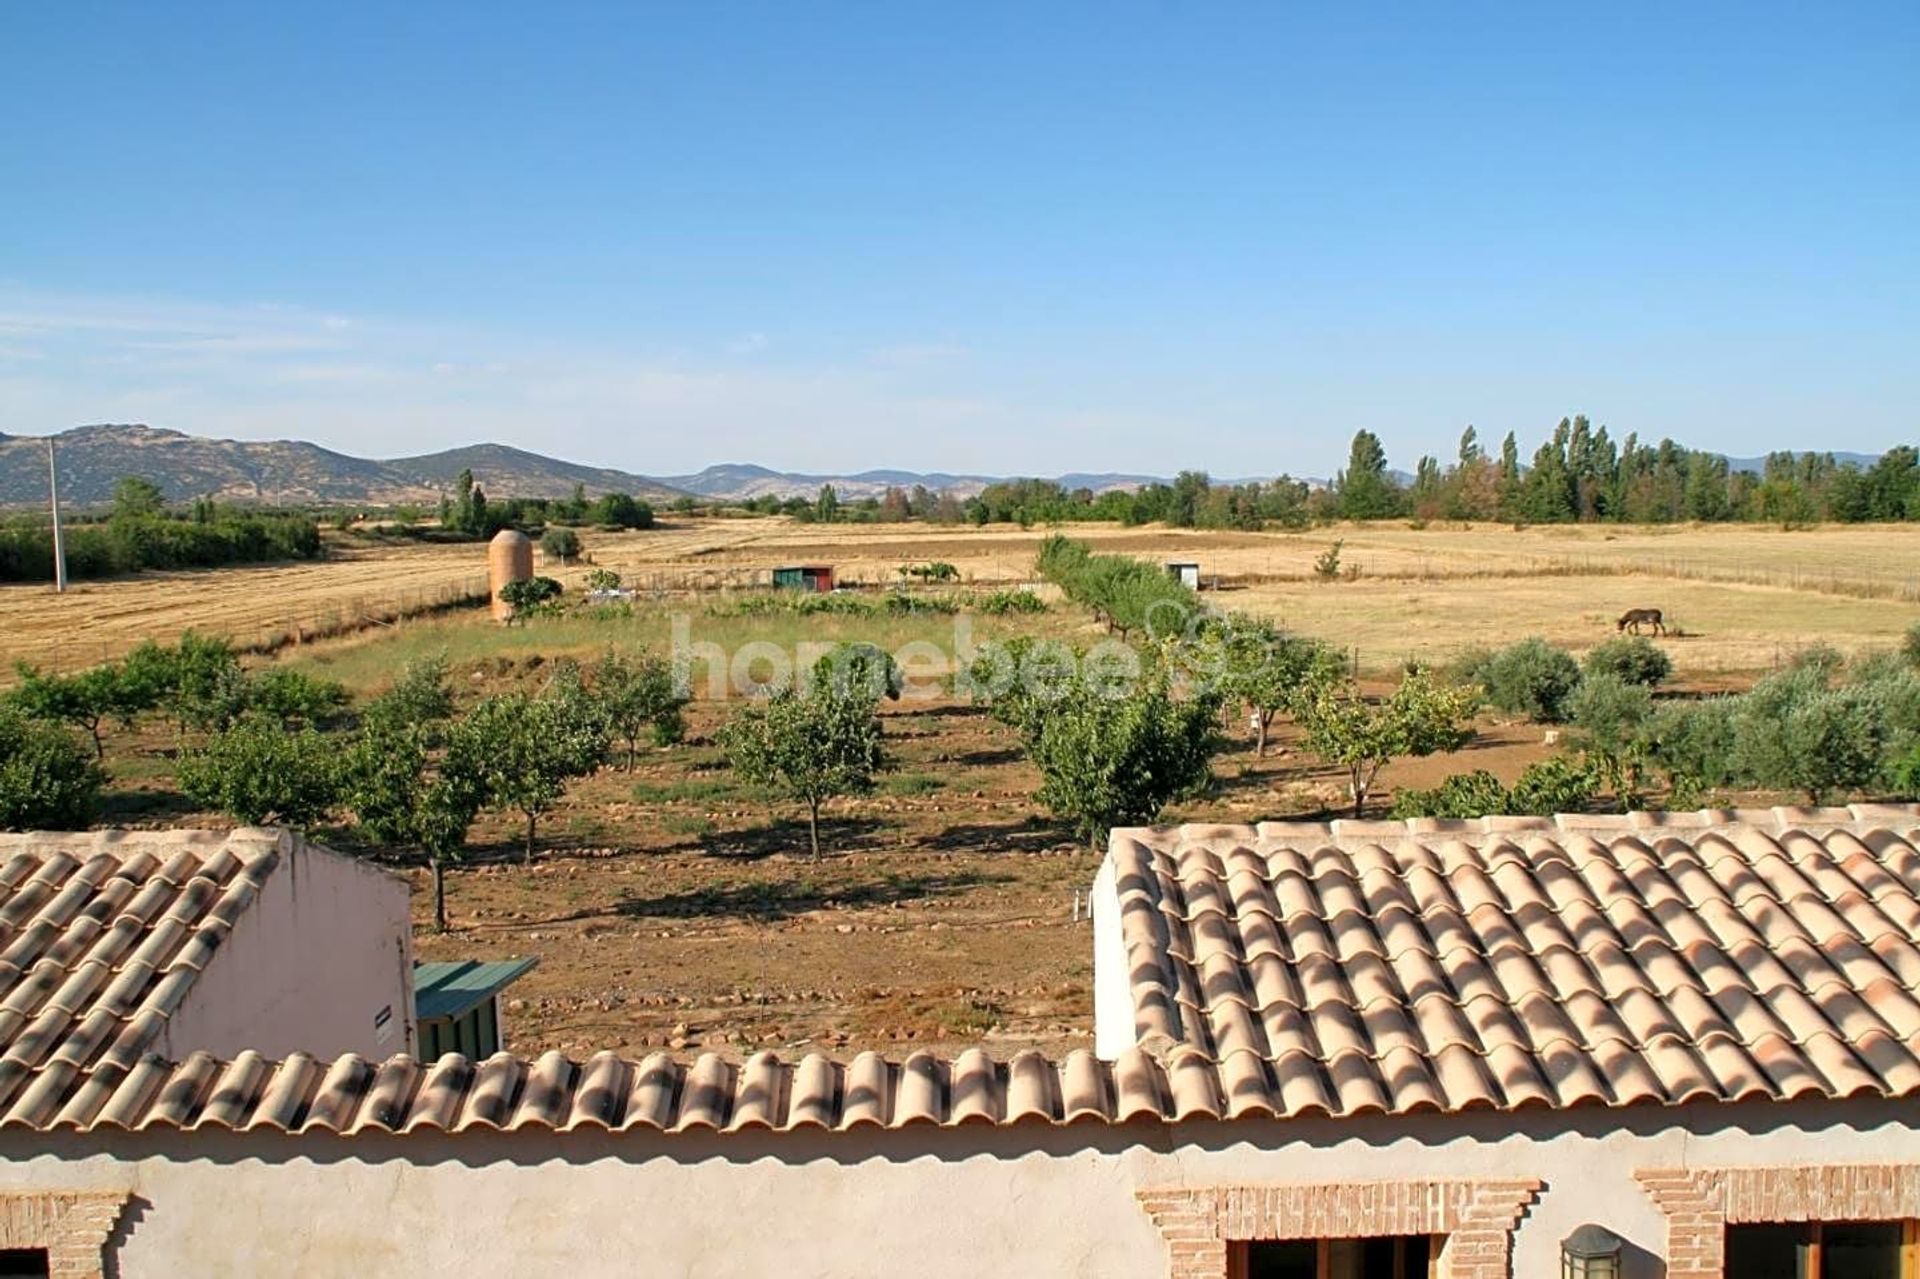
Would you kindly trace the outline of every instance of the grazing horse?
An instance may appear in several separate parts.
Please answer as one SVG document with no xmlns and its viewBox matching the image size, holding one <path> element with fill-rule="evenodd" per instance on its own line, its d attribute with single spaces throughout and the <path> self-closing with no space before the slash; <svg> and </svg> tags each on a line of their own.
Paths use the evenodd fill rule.
<svg viewBox="0 0 1920 1279">
<path fill-rule="evenodd" d="M 1643 624 L 1650 625 L 1657 635 L 1665 635 L 1662 610 L 1655 608 L 1637 608 L 1629 610 L 1620 617 L 1616 624 L 1616 631 L 1626 631 L 1630 629 L 1636 635 L 1640 634 L 1640 628 Z"/>
</svg>

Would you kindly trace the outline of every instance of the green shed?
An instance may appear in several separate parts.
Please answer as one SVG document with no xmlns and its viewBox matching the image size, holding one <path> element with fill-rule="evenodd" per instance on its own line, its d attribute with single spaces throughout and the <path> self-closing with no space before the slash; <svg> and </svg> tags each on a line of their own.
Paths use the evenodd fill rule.
<svg viewBox="0 0 1920 1279">
<path fill-rule="evenodd" d="M 536 957 L 498 961 L 461 961 L 418 963 L 414 968 L 414 1001 L 419 1040 L 418 1060 L 431 1062 L 450 1052 L 458 1052 L 472 1060 L 485 1059 L 503 1048 L 505 1039 L 498 994 L 537 965 Z"/>
<path fill-rule="evenodd" d="M 787 589 L 808 590 L 825 593 L 834 590 L 834 576 L 832 567 L 824 565 L 795 565 L 778 567 L 773 570 L 773 584 L 776 588 Z"/>
</svg>

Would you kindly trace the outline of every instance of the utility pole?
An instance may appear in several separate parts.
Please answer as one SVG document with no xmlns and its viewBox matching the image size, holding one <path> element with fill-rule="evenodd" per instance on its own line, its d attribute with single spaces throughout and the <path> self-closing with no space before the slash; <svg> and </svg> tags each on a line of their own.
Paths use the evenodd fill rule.
<svg viewBox="0 0 1920 1279">
<path fill-rule="evenodd" d="M 52 519 L 52 535 L 56 593 L 64 593 L 67 585 L 67 568 L 64 551 L 64 541 L 60 516 L 54 440 L 50 435 L 47 440 L 50 500 Z"/>
</svg>

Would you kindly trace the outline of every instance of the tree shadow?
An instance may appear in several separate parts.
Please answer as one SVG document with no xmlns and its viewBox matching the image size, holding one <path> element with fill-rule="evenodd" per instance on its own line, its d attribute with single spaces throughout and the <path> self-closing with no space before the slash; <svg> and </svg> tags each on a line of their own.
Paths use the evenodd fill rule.
<svg viewBox="0 0 1920 1279">
<path fill-rule="evenodd" d="M 111 826 L 142 822 L 160 822 L 177 823 L 200 814 L 205 810 L 173 789 L 131 790 L 105 789 L 100 793 L 99 820 L 101 824 Z"/>
<path fill-rule="evenodd" d="M 700 851 L 717 858 L 742 861 L 758 861 L 782 853 L 803 856 L 811 855 L 806 821 L 798 818 L 785 818 L 741 830 L 719 831 L 691 838 L 669 847 L 673 851 Z M 822 818 L 819 823 L 819 835 L 823 858 L 839 853 L 863 850 L 877 845 L 877 837 L 888 825 L 877 818 L 858 817 Z"/>
<path fill-rule="evenodd" d="M 921 847 L 938 851 L 1013 852 L 1031 852 L 1045 850 L 1072 839 L 1071 833 L 1058 825 L 1038 817 L 1029 817 L 1018 821 L 998 824 L 970 823 L 948 826 L 938 834 L 918 841 Z"/>
<path fill-rule="evenodd" d="M 888 875 L 879 880 L 844 886 L 822 885 L 802 880 L 702 888 L 650 897 L 627 897 L 597 914 L 672 919 L 727 916 L 773 922 L 830 907 L 855 909 L 890 906 L 897 903 L 957 895 L 979 887 L 1011 882 L 1012 876 L 967 871 L 941 874 Z"/>
<path fill-rule="evenodd" d="M 1022 751 L 1016 747 L 1003 747 L 968 751 L 952 756 L 945 762 L 963 766 L 982 767 L 990 767 L 1013 763 L 1024 757 Z"/>
</svg>

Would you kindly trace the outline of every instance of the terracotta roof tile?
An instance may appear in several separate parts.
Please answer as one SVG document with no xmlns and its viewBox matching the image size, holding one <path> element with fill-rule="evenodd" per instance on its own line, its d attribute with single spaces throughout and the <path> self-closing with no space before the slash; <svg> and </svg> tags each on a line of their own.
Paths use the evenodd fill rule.
<svg viewBox="0 0 1920 1279">
<path fill-rule="evenodd" d="M 1241 1054 L 1263 1054 L 1274 1071 L 1276 1114 L 1680 1102 L 1705 1097 L 1908 1095 L 1920 1084 L 1920 808 L 1863 807 L 1455 822 L 1264 824 L 1253 842 L 1236 830 L 1229 845 L 1207 828 L 1116 832 L 1110 855 L 1123 885 L 1139 1027 L 1154 1023 L 1161 990 L 1184 1004 L 1178 1037 L 1250 1087 Z"/>
<path fill-rule="evenodd" d="M 156 1054 L 167 1020 L 270 872 L 279 847 L 269 834 L 24 838 L 0 845 L 0 1127 L 379 1132 L 848 1130 L 868 1126 L 1151 1122 L 1920 1093 L 1920 809 L 1880 808 L 1443 822 L 1338 823 L 1116 832 L 1113 853 L 1140 1046 L 1108 1064 L 1080 1051 L 1057 1063 L 1031 1052 L 997 1063 L 977 1048 L 956 1057 L 748 1059 L 592 1056 L 435 1061 L 191 1056 L 173 1063 Z"/>
</svg>

